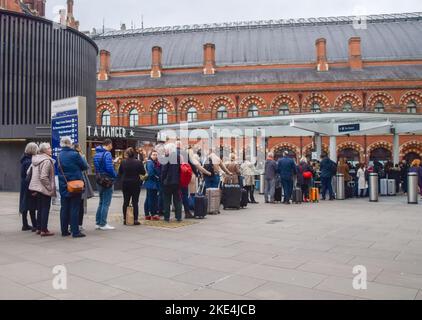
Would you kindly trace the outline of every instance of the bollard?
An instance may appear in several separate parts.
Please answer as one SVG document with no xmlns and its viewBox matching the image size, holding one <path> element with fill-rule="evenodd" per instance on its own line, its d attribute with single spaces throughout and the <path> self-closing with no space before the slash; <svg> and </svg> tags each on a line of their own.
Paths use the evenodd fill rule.
<svg viewBox="0 0 422 320">
<path fill-rule="evenodd" d="M 370 202 L 378 202 L 379 198 L 379 183 L 378 174 L 376 173 L 370 173 L 369 178 L 369 194 Z"/>
<path fill-rule="evenodd" d="M 337 174 L 336 179 L 336 199 L 339 200 L 345 200 L 345 179 L 344 174 Z"/>
<path fill-rule="evenodd" d="M 259 190 L 260 195 L 263 195 L 265 192 L 265 175 L 260 175 L 260 179 Z"/>
<path fill-rule="evenodd" d="M 415 172 L 410 172 L 408 175 L 408 204 L 418 204 L 418 174 Z"/>
</svg>

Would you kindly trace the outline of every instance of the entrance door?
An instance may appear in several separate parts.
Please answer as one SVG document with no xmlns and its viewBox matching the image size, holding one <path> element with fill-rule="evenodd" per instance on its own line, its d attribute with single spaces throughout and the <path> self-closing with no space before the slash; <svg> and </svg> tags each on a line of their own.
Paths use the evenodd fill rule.
<svg viewBox="0 0 422 320">
<path fill-rule="evenodd" d="M 356 163 L 356 162 L 360 162 L 360 154 L 359 152 L 355 150 L 350 148 L 345 148 L 347 149 L 344 149 L 339 152 L 338 157 L 339 159 L 344 158 L 345 158 L 347 162 Z"/>
<path fill-rule="evenodd" d="M 408 164 L 410 164 L 416 159 L 422 160 L 421 159 L 421 158 L 419 154 L 415 152 L 411 152 L 407 154 L 406 153 L 405 159 Z"/>
<path fill-rule="evenodd" d="M 392 160 L 392 152 L 387 149 L 383 148 L 377 148 L 372 151 L 370 155 L 370 161 L 375 161 L 377 160 L 384 163 Z"/>
</svg>

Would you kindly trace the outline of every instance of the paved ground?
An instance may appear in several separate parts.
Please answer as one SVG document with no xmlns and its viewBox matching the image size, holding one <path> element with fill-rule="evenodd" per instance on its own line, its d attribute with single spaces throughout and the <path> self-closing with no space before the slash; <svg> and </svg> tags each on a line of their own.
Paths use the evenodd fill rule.
<svg viewBox="0 0 422 320">
<path fill-rule="evenodd" d="M 404 198 L 387 198 L 375 205 L 363 200 L 354 200 L 285 207 L 286 206 L 261 204 L 239 212 L 229 211 L 217 216 L 212 216 L 196 225 L 171 230 L 146 227 L 128 227 L 118 226 L 117 230 L 109 232 L 94 231 L 93 214 L 97 200 L 90 201 L 86 239 L 63 239 L 59 236 L 43 239 L 30 233 L 20 232 L 20 218 L 16 212 L 18 194 L 0 193 L 0 299 L 407 299 L 422 299 L 422 205 L 408 206 Z M 53 269 L 55 265 L 64 265 L 68 272 L 68 290 L 53 290 Z M 367 290 L 355 290 L 352 285 L 354 276 L 352 270 L 357 264 L 367 267 Z M 58 232 L 58 212 L 53 212 L 50 221 L 50 230 Z M 122 199 L 118 194 L 113 202 L 112 215 L 118 215 Z"/>
</svg>

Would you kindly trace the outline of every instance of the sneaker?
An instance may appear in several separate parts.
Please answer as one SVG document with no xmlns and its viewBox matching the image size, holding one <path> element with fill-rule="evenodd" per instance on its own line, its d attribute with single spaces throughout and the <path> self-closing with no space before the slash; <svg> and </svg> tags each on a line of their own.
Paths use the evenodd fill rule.
<svg viewBox="0 0 422 320">
<path fill-rule="evenodd" d="M 157 216 L 153 216 L 151 219 L 151 220 L 156 221 L 160 221 L 161 220 L 160 216 L 156 215 Z"/>
<path fill-rule="evenodd" d="M 100 230 L 102 228 L 98 225 L 96 225 L 95 228 L 96 230 Z"/>
<path fill-rule="evenodd" d="M 105 231 L 111 230 L 115 230 L 115 227 L 113 227 L 107 224 L 108 225 L 103 226 L 105 227 L 100 227 L 100 230 Z"/>
<path fill-rule="evenodd" d="M 30 226 L 26 226 L 22 227 L 22 229 L 23 232 L 29 231 L 32 231 L 32 227 Z"/>
<path fill-rule="evenodd" d="M 80 232 L 85 231 L 84 227 L 82 226 L 80 226 L 79 229 Z"/>
<path fill-rule="evenodd" d="M 152 220 L 152 217 L 151 216 L 147 216 L 146 215 L 145 220 L 150 221 Z"/>
<path fill-rule="evenodd" d="M 86 234 L 80 233 L 76 235 L 71 236 L 74 238 L 84 238 L 87 236 L 85 235 Z"/>
<path fill-rule="evenodd" d="M 50 237 L 55 235 L 55 234 L 47 230 L 48 231 L 42 232 L 40 233 L 41 237 Z"/>
</svg>

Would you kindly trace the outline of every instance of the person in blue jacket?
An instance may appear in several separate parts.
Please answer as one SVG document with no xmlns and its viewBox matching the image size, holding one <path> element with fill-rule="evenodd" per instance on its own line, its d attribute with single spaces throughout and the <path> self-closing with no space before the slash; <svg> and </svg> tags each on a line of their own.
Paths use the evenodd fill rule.
<svg viewBox="0 0 422 320">
<path fill-rule="evenodd" d="M 278 160 L 277 168 L 277 172 L 279 173 L 284 192 L 284 197 L 283 204 L 289 204 L 292 197 L 294 177 L 297 173 L 297 168 L 294 160 L 289 157 L 288 151 L 284 151 L 282 159 Z"/>
<path fill-rule="evenodd" d="M 61 143 L 62 150 L 59 155 L 57 164 L 58 168 L 59 188 L 61 199 L 61 209 L 60 213 L 61 231 L 63 237 L 70 236 L 69 229 L 69 221 L 70 221 L 72 236 L 75 238 L 81 238 L 86 236 L 80 232 L 79 225 L 79 217 L 80 205 L 82 197 L 82 194 L 77 194 L 69 193 L 67 189 L 67 182 L 79 180 L 83 180 L 83 171 L 88 170 L 88 165 L 84 158 L 75 150 L 72 147 L 72 141 L 68 136 L 61 139 Z"/>
<path fill-rule="evenodd" d="M 144 185 L 147 191 L 147 194 L 145 202 L 145 220 L 160 220 L 158 204 L 158 193 L 160 189 L 161 163 L 158 160 L 158 154 L 155 150 L 152 151 L 148 160 L 146 163 L 146 169 L 148 177 Z"/>
<path fill-rule="evenodd" d="M 112 156 L 110 151 L 114 148 L 111 139 L 107 139 L 103 141 L 103 145 L 96 148 L 96 154 L 94 157 L 94 164 L 97 175 L 98 174 L 107 176 L 114 181 L 117 177 L 117 174 L 114 168 Z M 100 199 L 99 204 L 96 215 L 96 229 L 105 231 L 110 230 L 116 229 L 107 223 L 107 219 L 108 213 L 112 198 L 113 192 L 113 186 L 108 188 L 104 187 L 97 183 L 97 187 L 99 194 Z"/>
</svg>

